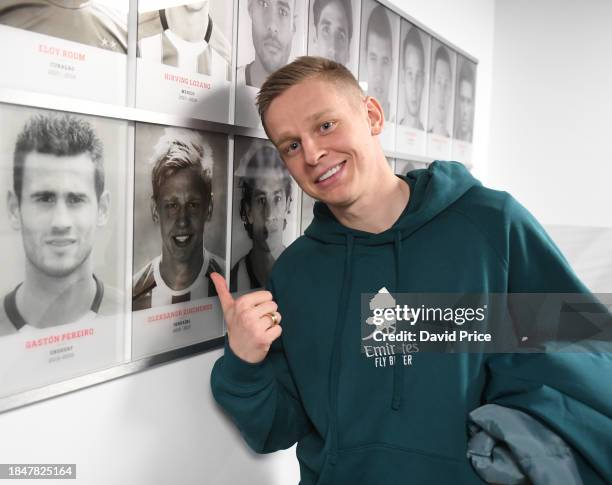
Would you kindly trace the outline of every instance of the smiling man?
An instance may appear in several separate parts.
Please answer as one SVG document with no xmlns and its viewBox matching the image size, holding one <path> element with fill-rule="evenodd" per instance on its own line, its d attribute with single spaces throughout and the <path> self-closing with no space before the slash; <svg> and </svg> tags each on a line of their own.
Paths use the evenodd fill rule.
<svg viewBox="0 0 612 485">
<path fill-rule="evenodd" d="M 290 210 L 292 186 L 291 179 L 276 149 L 270 146 L 260 146 L 248 157 L 240 183 L 242 194 L 240 205 L 240 214 L 246 231 L 253 243 L 252 249 L 233 266 L 230 277 L 231 291 L 239 291 L 264 287 L 274 263 L 284 250 L 283 232 L 287 224 L 287 216 Z"/>
<path fill-rule="evenodd" d="M 350 60 L 350 47 L 352 38 L 353 28 L 352 9 L 351 0 L 314 0 L 313 9 L 313 17 L 314 31 L 310 33 L 314 38 L 313 43 L 315 47 L 315 51 L 318 55 L 335 61 L 344 65 L 348 64 Z"/>
<path fill-rule="evenodd" d="M 13 166 L 13 188 L 8 195 L 9 217 L 13 228 L 21 232 L 25 257 L 25 279 L 4 298 L 0 318 L 0 335 L 26 331 L 93 319 L 98 314 L 107 314 L 117 308 L 114 290 L 107 288 L 93 272 L 93 251 L 97 230 L 108 222 L 110 196 L 104 185 L 103 147 L 91 124 L 73 115 L 41 115 L 30 118 L 19 135 L 15 146 Z"/>
<path fill-rule="evenodd" d="M 237 70 L 237 83 L 260 88 L 267 76 L 287 63 L 291 50 L 293 38 L 296 30 L 296 21 L 295 0 L 248 0 L 248 10 L 251 21 L 252 44 L 255 51 L 255 59 Z"/>
<path fill-rule="evenodd" d="M 498 483 L 495 467 L 502 463 L 501 474 L 511 470 L 512 483 L 528 482 L 544 473 L 570 484 L 602 484 L 612 481 L 612 388 L 608 385 L 612 364 L 608 355 L 586 350 L 581 353 L 484 353 L 480 348 L 466 353 L 450 347 L 448 352 L 381 344 L 378 361 L 363 351 L 363 297 L 376 293 L 398 294 L 477 293 L 575 293 L 589 294 L 537 221 L 509 194 L 485 188 L 458 162 L 433 162 L 428 168 L 394 176 L 378 140 L 384 121 L 379 101 L 363 94 L 353 75 L 339 63 L 316 57 L 301 57 L 268 77 L 258 96 L 259 111 L 267 133 L 294 179 L 306 193 L 317 200 L 312 224 L 277 260 L 264 290 L 233 298 L 221 276 L 213 273 L 228 329 L 224 355 L 214 365 L 211 380 L 214 397 L 232 418 L 251 447 L 260 453 L 289 448 L 296 443 L 302 485 L 477 484 L 486 472 Z M 503 329 L 510 343 L 521 329 L 534 336 L 555 315 L 524 307 L 521 317 Z M 520 434 L 519 457 L 532 457 L 526 469 L 517 467 L 505 442 L 496 447 L 496 433 L 506 430 L 510 439 Z M 493 435 L 471 437 L 470 414 L 486 410 Z"/>
<path fill-rule="evenodd" d="M 168 129 L 154 148 L 152 178 L 151 216 L 155 224 L 159 224 L 162 248 L 161 255 L 151 261 L 133 277 L 133 311 L 164 305 L 168 305 L 216 295 L 216 291 L 209 277 L 212 272 L 223 272 L 223 260 L 206 250 L 203 245 L 205 225 L 212 215 L 213 205 L 212 183 L 213 167 L 213 156 L 211 148 L 199 133 L 190 130 Z"/>
</svg>

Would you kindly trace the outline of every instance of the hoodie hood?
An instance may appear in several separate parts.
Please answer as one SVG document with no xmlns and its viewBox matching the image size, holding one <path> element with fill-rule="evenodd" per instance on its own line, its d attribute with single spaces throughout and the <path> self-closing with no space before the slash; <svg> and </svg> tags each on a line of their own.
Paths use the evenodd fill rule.
<svg viewBox="0 0 612 485">
<path fill-rule="evenodd" d="M 455 202 L 471 188 L 477 185 L 482 185 L 469 172 L 462 163 L 454 162 L 439 163 L 435 161 L 425 169 L 414 170 L 400 177 L 410 185 L 411 192 L 407 206 L 392 227 L 378 234 L 352 229 L 342 225 L 324 203 L 316 202 L 314 206 L 314 220 L 304 233 L 308 237 L 325 243 L 346 245 L 348 233 L 354 238 L 355 244 L 368 245 L 375 245 L 393 242 L 399 232 L 400 239 L 404 239 L 435 217 Z"/>
</svg>

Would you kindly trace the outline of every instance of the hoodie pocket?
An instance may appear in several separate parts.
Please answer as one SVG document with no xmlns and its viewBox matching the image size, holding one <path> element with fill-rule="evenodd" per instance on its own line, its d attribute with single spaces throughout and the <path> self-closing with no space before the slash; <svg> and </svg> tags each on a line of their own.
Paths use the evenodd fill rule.
<svg viewBox="0 0 612 485">
<path fill-rule="evenodd" d="M 424 485 L 480 485 L 484 483 L 473 471 L 466 458 L 457 459 L 438 455 L 417 449 L 400 448 L 382 443 L 377 443 L 357 447 L 339 450 L 336 459 L 328 459 L 326 463 L 317 485 L 401 485 L 405 484 Z"/>
</svg>

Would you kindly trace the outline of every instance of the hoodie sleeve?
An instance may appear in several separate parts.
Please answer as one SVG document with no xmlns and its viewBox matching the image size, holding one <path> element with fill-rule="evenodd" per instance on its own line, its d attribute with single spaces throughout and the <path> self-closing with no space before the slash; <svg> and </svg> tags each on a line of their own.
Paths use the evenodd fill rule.
<svg viewBox="0 0 612 485">
<path fill-rule="evenodd" d="M 249 445 L 255 452 L 266 453 L 289 448 L 310 431 L 311 425 L 299 398 L 284 352 L 281 337 L 273 343 L 267 356 L 261 363 L 253 364 L 243 361 L 233 353 L 226 338 L 224 356 L 218 359 L 213 368 L 211 378 L 212 391 L 216 400 L 234 422 Z"/>
<path fill-rule="evenodd" d="M 488 359 L 489 379 L 484 397 L 485 402 L 514 408 L 530 414 L 564 439 L 573 449 L 584 484 L 612 483 L 612 353 L 601 351 L 602 347 L 595 346 L 591 350 L 521 354 L 495 354 Z M 532 215 L 509 196 L 505 210 L 507 243 L 508 293 L 577 293 L 590 295 L 588 290 L 575 274 L 559 250 Z M 527 329 L 538 325 L 538 316 L 533 308 L 519 313 L 521 321 L 514 324 Z M 609 351 L 609 341 L 605 346 Z"/>
</svg>

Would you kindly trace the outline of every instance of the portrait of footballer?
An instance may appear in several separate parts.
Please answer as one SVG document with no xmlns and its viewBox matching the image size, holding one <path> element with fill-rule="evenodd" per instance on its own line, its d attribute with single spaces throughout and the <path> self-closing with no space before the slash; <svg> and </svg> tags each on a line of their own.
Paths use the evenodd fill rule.
<svg viewBox="0 0 612 485">
<path fill-rule="evenodd" d="M 0 228 L 2 250 L 0 260 L 4 273 L 0 314 L 0 336 L 31 332 L 72 323 L 92 323 L 100 316 L 122 318 L 125 302 L 122 282 L 125 274 L 124 237 L 125 187 L 119 183 L 126 178 L 119 173 L 125 165 L 120 144 L 126 139 L 126 125 L 122 122 L 67 113 L 3 106 L 0 112 L 0 125 L 3 135 L 0 148 L 2 154 L 1 169 L 5 209 Z"/>
<path fill-rule="evenodd" d="M 232 236 L 232 265 L 230 277 L 230 290 L 235 291 L 243 291 L 264 287 L 274 264 L 287 245 L 297 237 L 296 200 L 297 188 L 274 146 L 262 140 L 236 136 L 235 144 L 234 205 L 234 216 Z"/>
<path fill-rule="evenodd" d="M 118 9 L 117 6 L 124 7 L 121 1 L 89 0 L 3 0 L 0 4 L 0 24 L 91 46 L 114 52 L 127 54 L 127 8 Z"/>
<path fill-rule="evenodd" d="M 209 276 L 213 272 L 224 273 L 225 231 L 225 201 L 227 146 L 227 136 L 180 128 L 163 127 L 155 125 L 139 124 L 136 130 L 136 149 L 134 223 L 134 269 L 132 295 L 132 310 L 135 311 L 216 296 L 216 292 Z"/>
</svg>

